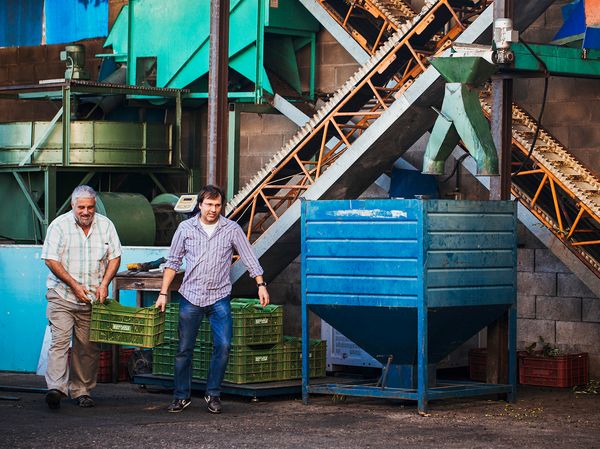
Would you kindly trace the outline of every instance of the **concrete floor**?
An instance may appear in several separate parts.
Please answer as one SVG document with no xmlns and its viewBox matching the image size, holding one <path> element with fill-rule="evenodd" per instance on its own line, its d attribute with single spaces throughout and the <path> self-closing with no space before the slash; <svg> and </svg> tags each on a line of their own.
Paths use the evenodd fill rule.
<svg viewBox="0 0 600 449">
<path fill-rule="evenodd" d="M 231 396 L 222 398 L 225 412 L 221 415 L 208 414 L 201 395 L 193 396 L 191 406 L 180 414 L 169 414 L 165 411 L 170 399 L 170 392 L 163 390 L 143 390 L 134 384 L 99 384 L 93 393 L 98 405 L 92 409 L 82 409 L 67 400 L 58 411 L 48 410 L 43 394 L 1 391 L 0 396 L 18 396 L 19 400 L 0 400 L 0 448 L 297 448 L 392 448 L 401 446 L 427 448 L 600 448 L 600 397 L 596 395 L 576 395 L 570 390 L 520 387 L 518 403 L 513 404 L 482 398 L 442 401 L 431 404 L 430 416 L 418 416 L 414 403 L 348 397 L 343 401 L 335 401 L 329 396 L 313 396 L 306 407 L 298 397 L 276 397 L 253 402 L 247 399 Z M 43 377 L 26 374 L 0 373 L 0 385 L 44 387 Z"/>
</svg>

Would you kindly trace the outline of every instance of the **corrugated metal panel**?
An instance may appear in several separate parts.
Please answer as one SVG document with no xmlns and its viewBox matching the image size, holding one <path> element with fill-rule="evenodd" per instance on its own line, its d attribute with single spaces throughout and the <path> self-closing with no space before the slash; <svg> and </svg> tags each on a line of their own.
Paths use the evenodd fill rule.
<svg viewBox="0 0 600 449">
<path fill-rule="evenodd" d="M 54 44 L 74 42 L 82 39 L 107 36 L 108 32 L 108 0 L 45 0 L 45 6 L 46 28 L 46 44 Z"/>
<path fill-rule="evenodd" d="M 0 2 L 0 46 L 4 47 L 15 46 L 32 46 L 41 44 L 42 24 L 42 10 L 43 0 L 4 0 Z"/>
<path fill-rule="evenodd" d="M 359 303 L 363 305 L 392 306 L 400 303 L 413 305 L 419 295 L 421 270 L 418 261 L 420 251 L 419 204 L 415 201 L 394 204 L 399 208 L 390 207 L 388 202 L 366 201 L 353 201 L 349 210 L 348 203 L 335 201 L 323 201 L 311 204 L 306 219 L 305 235 L 306 243 L 305 286 L 313 303 L 327 302 L 342 298 L 345 303 Z"/>
<path fill-rule="evenodd" d="M 427 203 L 427 234 L 426 243 L 427 251 L 426 264 L 427 272 L 426 277 L 427 299 L 429 307 L 443 307 L 455 305 L 481 304 L 509 304 L 513 302 L 516 292 L 515 266 L 516 268 L 515 204 L 510 202 L 475 202 L 433 201 Z"/>
</svg>

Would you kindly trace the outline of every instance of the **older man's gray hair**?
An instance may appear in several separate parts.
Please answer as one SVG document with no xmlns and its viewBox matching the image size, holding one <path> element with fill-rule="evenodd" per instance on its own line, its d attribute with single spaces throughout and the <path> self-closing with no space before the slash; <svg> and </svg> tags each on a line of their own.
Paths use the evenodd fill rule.
<svg viewBox="0 0 600 449">
<path fill-rule="evenodd" d="M 92 198 L 95 200 L 97 195 L 96 191 L 92 187 L 85 185 L 81 185 L 76 187 L 73 192 L 71 196 L 71 204 L 74 208 L 79 198 Z"/>
</svg>

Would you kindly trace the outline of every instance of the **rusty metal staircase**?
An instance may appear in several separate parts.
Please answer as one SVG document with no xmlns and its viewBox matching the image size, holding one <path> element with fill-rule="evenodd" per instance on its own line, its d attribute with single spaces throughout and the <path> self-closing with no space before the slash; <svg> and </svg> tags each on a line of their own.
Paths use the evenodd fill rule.
<svg viewBox="0 0 600 449">
<path fill-rule="evenodd" d="M 531 157 L 527 157 L 537 125 L 534 119 L 518 105 L 513 105 L 513 167 L 518 171 L 512 182 L 512 194 L 599 278 L 600 276 L 600 180 L 587 169 L 544 129 L 540 129 L 536 146 Z M 411 17 L 412 11 L 408 5 L 400 0 L 364 0 L 355 2 L 316 0 L 353 39 L 369 54 L 377 47 L 380 37 Z M 470 9 L 455 10 L 463 21 L 474 13 Z M 491 109 L 488 97 L 482 97 L 482 105 L 488 117 Z M 380 30 L 379 35 L 371 29 L 362 35 L 359 30 L 366 29 L 365 22 Z M 302 0 L 305 5 L 312 0 Z"/>
<path fill-rule="evenodd" d="M 287 144 L 226 206 L 227 216 L 243 225 L 269 275 L 274 276 L 299 254 L 299 199 L 346 198 L 356 197 L 432 125 L 435 115 L 429 106 L 442 94 L 443 82 L 435 70 L 427 68 L 427 57 L 443 51 L 459 36 L 463 43 L 475 43 L 491 25 L 492 17 L 490 7 L 481 13 L 482 2 L 440 0 L 428 2 L 420 13 L 409 19 L 381 21 L 386 27 L 397 29 L 385 43 L 373 50 L 373 43 L 381 41 L 385 32 L 364 40 L 367 49 L 370 45 L 373 56 L 355 73 Z M 232 274 L 236 292 L 250 291 L 252 285 L 243 278 L 244 268 L 235 263 Z M 526 26 L 548 6 L 538 5 L 538 9 L 528 14 Z M 346 25 L 358 30 L 354 14 L 347 13 Z M 389 18 L 389 9 L 380 13 Z"/>
</svg>

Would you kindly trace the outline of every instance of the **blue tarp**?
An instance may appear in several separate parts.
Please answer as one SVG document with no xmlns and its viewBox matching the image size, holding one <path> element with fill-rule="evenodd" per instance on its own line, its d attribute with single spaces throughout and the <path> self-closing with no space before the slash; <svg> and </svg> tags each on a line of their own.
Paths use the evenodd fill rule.
<svg viewBox="0 0 600 449">
<path fill-rule="evenodd" d="M 56 44 L 74 42 L 82 39 L 107 36 L 108 32 L 108 0 L 45 0 L 46 34 L 46 44 Z"/>
<path fill-rule="evenodd" d="M 42 12 L 43 0 L 0 0 L 0 47 L 19 46 L 32 46 L 41 44 L 42 29 Z"/>
</svg>

